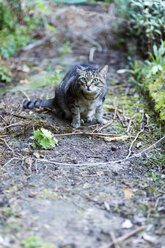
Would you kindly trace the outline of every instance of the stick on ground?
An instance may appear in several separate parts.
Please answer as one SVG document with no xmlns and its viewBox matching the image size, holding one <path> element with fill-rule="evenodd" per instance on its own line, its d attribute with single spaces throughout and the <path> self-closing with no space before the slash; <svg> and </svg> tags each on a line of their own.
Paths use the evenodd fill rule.
<svg viewBox="0 0 165 248">
<path fill-rule="evenodd" d="M 118 244 L 122 242 L 130 237 L 143 230 L 147 227 L 144 226 L 142 226 L 126 234 L 115 240 L 116 244 L 118 243 Z M 114 245 L 115 245 L 114 241 L 110 242 L 110 243 L 103 246 L 100 248 L 109 248 L 113 246 Z"/>
</svg>

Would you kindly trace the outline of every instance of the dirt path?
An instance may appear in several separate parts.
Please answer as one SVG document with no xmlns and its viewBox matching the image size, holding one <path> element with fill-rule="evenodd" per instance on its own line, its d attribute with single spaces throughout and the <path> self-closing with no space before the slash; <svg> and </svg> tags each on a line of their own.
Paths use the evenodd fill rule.
<svg viewBox="0 0 165 248">
<path fill-rule="evenodd" d="M 126 64 L 126 56 L 122 48 L 114 47 L 118 42 L 117 38 L 112 32 L 110 13 L 111 9 L 105 11 L 103 7 L 93 7 L 71 7 L 55 9 L 55 14 L 48 21 L 55 23 L 59 31 L 56 37 L 50 37 L 43 45 L 21 53 L 14 59 L 17 69 L 19 66 L 19 76 L 23 81 L 10 90 L 4 93 L 0 101 L 0 132 L 0 247 L 7 248 L 17 248 L 21 247 L 30 248 L 53 248 L 57 247 L 64 248 L 104 248 L 108 247 L 153 248 L 163 248 L 165 243 L 165 187 L 163 171 L 165 170 L 162 157 L 163 141 L 157 142 L 162 136 L 161 128 L 155 121 L 152 111 L 148 109 L 148 105 L 133 86 L 129 82 L 129 76 L 117 74 L 117 70 L 125 68 Z M 79 62 L 93 64 L 98 67 L 105 63 L 109 65 L 108 82 L 108 92 L 104 110 L 105 116 L 111 123 L 108 128 L 94 124 L 82 126 L 79 130 L 71 129 L 69 122 L 58 119 L 52 113 L 44 112 L 25 111 L 21 109 L 22 101 L 27 97 L 49 97 L 53 95 L 53 88 L 51 84 L 51 71 L 58 67 L 64 73 L 70 66 Z M 52 150 L 39 150 L 31 148 L 33 130 L 43 126 L 57 135 L 59 145 Z M 86 132 L 86 135 L 71 135 L 76 132 Z M 59 135 L 65 133 L 69 133 L 68 137 Z M 72 50 L 68 51 L 68 43 Z M 97 29 L 93 24 L 98 23 Z M 121 241 L 116 243 L 121 236 Z M 97 133 L 103 133 L 102 137 Z M 157 144 L 149 148 L 153 144 Z"/>
</svg>

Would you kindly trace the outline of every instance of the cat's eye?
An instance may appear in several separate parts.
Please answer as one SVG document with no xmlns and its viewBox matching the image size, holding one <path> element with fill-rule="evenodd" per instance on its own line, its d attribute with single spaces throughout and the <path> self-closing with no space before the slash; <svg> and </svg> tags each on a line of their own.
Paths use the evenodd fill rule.
<svg viewBox="0 0 165 248">
<path fill-rule="evenodd" d="M 98 85 L 99 83 L 99 81 L 96 77 L 93 81 L 95 85 Z"/>
<path fill-rule="evenodd" d="M 86 83 L 86 79 L 87 78 L 83 77 L 81 78 L 80 79 L 80 80 L 82 83 Z"/>
</svg>

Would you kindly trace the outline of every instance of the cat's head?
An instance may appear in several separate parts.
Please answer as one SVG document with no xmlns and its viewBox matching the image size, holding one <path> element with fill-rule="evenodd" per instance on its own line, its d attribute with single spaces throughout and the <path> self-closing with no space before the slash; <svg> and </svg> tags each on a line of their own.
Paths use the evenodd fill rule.
<svg viewBox="0 0 165 248">
<path fill-rule="evenodd" d="M 77 69 L 77 73 L 79 74 L 79 78 L 78 79 L 81 89 L 85 92 L 89 94 L 96 93 L 102 89 L 106 83 L 106 77 L 108 70 L 108 65 L 105 65 L 105 66 L 97 70 L 86 70 L 86 68 L 82 67 Z"/>
</svg>

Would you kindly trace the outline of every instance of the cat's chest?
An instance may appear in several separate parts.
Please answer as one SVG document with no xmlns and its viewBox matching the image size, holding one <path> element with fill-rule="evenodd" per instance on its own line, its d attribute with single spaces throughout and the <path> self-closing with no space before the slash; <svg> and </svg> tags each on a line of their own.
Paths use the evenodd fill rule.
<svg viewBox="0 0 165 248">
<path fill-rule="evenodd" d="M 77 103 L 79 107 L 79 109 L 81 113 L 86 112 L 93 110 L 95 110 L 99 104 L 99 100 L 98 99 L 94 100 L 95 99 L 90 100 L 82 98 L 81 98 L 77 100 Z"/>
</svg>

